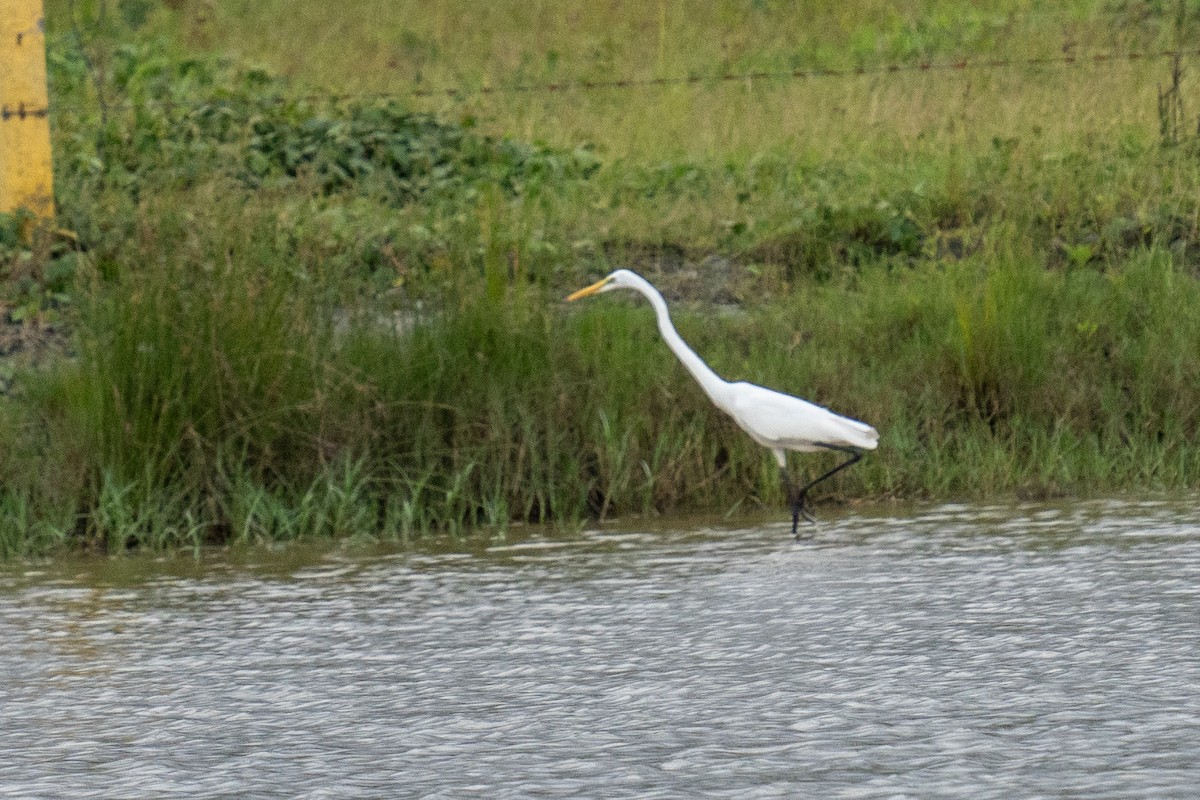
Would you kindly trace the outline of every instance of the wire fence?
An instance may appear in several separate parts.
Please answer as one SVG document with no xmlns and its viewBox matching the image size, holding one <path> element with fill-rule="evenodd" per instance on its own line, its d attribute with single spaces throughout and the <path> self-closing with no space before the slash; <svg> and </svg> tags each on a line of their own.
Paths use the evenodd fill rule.
<svg viewBox="0 0 1200 800">
<path fill-rule="evenodd" d="M 1092 67 L 1158 60 L 1173 60 L 1177 64 L 1184 59 L 1200 56 L 1200 48 L 1192 49 L 1176 49 L 1015 58 L 965 58 L 941 61 L 925 60 L 913 63 L 894 63 L 879 65 L 862 65 L 845 68 L 813 68 L 782 70 L 766 70 L 642 78 L 617 78 L 609 80 L 584 80 L 437 88 L 416 87 L 386 91 L 308 93 L 280 96 L 276 102 L 361 102 L 445 97 L 454 99 L 507 94 L 568 93 L 741 83 L 842 79 L 866 76 L 883 76 L 918 73 L 959 72 L 1027 67 L 1067 68 L 1076 67 Z M 127 98 L 118 99 L 109 97 L 104 103 L 108 110 L 148 107 L 176 108 L 187 104 L 161 98 L 150 98 L 135 102 Z M 94 106 L 51 102 L 52 111 L 59 113 L 92 110 Z M 89 73 L 94 66 L 88 63 Z"/>
<path fill-rule="evenodd" d="M 761 71 L 635 79 L 617 79 L 605 81 L 576 81 L 479 87 L 468 91 L 456 88 L 434 89 L 413 89 L 406 95 L 420 97 L 449 96 L 453 97 L 474 94 L 539 93 L 656 87 L 732 82 L 774 81 L 804 79 L 839 78 L 872 75 L 942 71 L 961 71 L 1036 66 L 1098 65 L 1159 59 L 1179 59 L 1200 55 L 1200 49 L 1185 50 L 1166 50 L 1149 52 L 1103 53 L 1082 56 L 1069 54 L 1055 57 L 961 59 L 950 61 L 923 61 L 915 63 L 852 67 L 844 69 L 824 68 Z"/>
</svg>

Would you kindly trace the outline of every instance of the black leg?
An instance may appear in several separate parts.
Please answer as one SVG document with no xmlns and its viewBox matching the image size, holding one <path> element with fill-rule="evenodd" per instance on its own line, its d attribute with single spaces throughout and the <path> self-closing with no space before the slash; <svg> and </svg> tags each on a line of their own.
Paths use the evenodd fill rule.
<svg viewBox="0 0 1200 800">
<path fill-rule="evenodd" d="M 816 521 L 805 507 L 805 489 L 801 489 L 797 484 L 792 481 L 786 468 L 781 468 L 780 473 L 783 489 L 792 513 L 792 534 L 798 541 L 801 537 L 798 532 L 798 524 L 801 517 L 814 525 Z"/>
<path fill-rule="evenodd" d="M 862 456 L 863 452 L 852 448 L 831 445 L 821 444 L 825 448 L 849 454 L 849 459 L 826 472 L 798 489 L 789 481 L 786 469 L 781 470 L 793 516 L 793 534 L 797 540 L 801 538 L 798 533 L 798 522 L 801 515 L 811 523 L 817 522 L 805 508 L 808 491 L 818 484 L 844 469 L 859 461 Z"/>
<path fill-rule="evenodd" d="M 798 487 L 791 479 L 786 467 L 781 467 L 780 474 L 784 494 L 791 509 L 793 525 L 791 534 L 798 538 L 798 522 L 803 511 L 802 504 L 803 500 Z M 809 518 L 806 512 L 804 517 Z"/>
</svg>

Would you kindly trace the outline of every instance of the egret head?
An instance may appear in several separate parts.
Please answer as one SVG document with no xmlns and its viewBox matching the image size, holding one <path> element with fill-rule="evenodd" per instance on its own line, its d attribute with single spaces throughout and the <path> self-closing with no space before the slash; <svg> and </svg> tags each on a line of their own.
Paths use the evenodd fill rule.
<svg viewBox="0 0 1200 800">
<path fill-rule="evenodd" d="M 637 284 L 640 279 L 635 273 L 626 269 L 618 269 L 599 281 L 575 292 L 567 297 L 567 301 L 573 301 L 585 297 L 619 288 L 636 288 Z"/>
</svg>

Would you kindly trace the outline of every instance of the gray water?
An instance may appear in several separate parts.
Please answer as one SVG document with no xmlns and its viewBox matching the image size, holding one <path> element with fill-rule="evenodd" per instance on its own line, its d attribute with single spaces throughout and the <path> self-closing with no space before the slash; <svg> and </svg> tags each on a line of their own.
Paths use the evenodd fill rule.
<svg viewBox="0 0 1200 800">
<path fill-rule="evenodd" d="M 516 535 L 471 549 L 384 552 L 347 548 L 186 558 L 93 560 L 0 571 L 0 796 L 7 798 L 815 797 L 822 798 L 1196 797 L 1200 784 L 1200 514 L 1188 505 L 1097 503 L 1060 506 L 943 507 L 855 513 L 826 521 L 811 542 L 794 544 L 782 524 L 641 532 L 615 526 L 577 534 Z"/>
</svg>

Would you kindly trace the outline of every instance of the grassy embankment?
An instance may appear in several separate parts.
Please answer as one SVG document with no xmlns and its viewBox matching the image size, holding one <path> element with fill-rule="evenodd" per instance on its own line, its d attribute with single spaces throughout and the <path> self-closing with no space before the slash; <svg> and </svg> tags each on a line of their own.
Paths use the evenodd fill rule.
<svg viewBox="0 0 1200 800">
<path fill-rule="evenodd" d="M 663 3 L 636 10 L 618 6 L 415 4 L 382 22 L 343 3 L 335 21 L 317 4 L 183 3 L 169 10 L 125 2 L 101 17 L 50 4 L 51 65 L 60 224 L 78 233 L 79 247 L 40 236 L 30 248 L 0 229 L 8 341 L 24 341 L 26 358 L 51 330 L 67 330 L 65 356 L 5 360 L 0 411 L 0 554 L 37 553 L 63 546 L 167 546 L 350 533 L 391 536 L 525 519 L 782 504 L 772 461 L 710 407 L 659 341 L 647 307 L 606 297 L 583 308 L 564 308 L 562 294 L 616 265 L 631 264 L 689 296 L 738 302 L 738 312 L 680 302 L 678 327 L 719 372 L 790 390 L 871 422 L 883 432 L 881 449 L 826 490 L 847 497 L 937 497 L 1179 489 L 1200 484 L 1199 156 L 1187 118 L 1176 126 L 1156 96 L 1171 70 L 1161 58 L 1085 67 L 1020 67 L 546 93 L 477 93 L 471 87 L 976 58 L 1158 49 L 1195 36 L 1196 10 L 1077 2 L 1050 12 L 1019 3 L 985 13 L 969 3 L 932 3 L 906 17 L 865 1 L 795 19 L 770 5 Z M 467 94 L 358 102 L 303 99 L 307 93 L 393 90 L 412 87 L 466 86 Z M 232 64 L 204 53 L 238 53 Z"/>
</svg>

